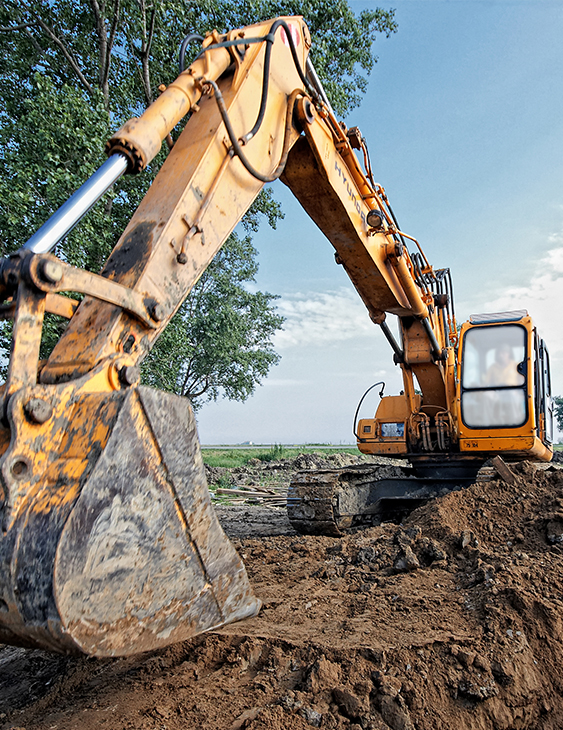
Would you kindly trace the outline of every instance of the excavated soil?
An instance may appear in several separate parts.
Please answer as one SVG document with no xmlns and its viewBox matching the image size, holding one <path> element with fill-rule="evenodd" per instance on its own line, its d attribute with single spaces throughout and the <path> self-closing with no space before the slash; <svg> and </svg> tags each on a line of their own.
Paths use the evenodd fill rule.
<svg viewBox="0 0 563 730">
<path fill-rule="evenodd" d="M 151 654 L 116 660 L 78 659 L 10 647 L 0 648 L 0 727 L 26 730 L 107 729 L 305 730 L 312 727 L 357 730 L 525 729 L 543 730 L 563 728 L 563 471 L 558 463 L 542 470 L 526 463 L 511 467 L 517 479 L 511 485 L 497 478 L 439 498 L 413 512 L 401 525 L 383 524 L 338 538 L 295 535 L 282 509 L 249 505 L 219 506 L 220 518 L 244 560 L 255 588 L 264 605 L 259 616 Z"/>
</svg>

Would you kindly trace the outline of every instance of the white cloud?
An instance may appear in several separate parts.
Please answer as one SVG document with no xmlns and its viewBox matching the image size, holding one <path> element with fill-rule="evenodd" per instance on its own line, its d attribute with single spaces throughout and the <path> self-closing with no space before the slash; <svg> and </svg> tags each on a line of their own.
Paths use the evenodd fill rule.
<svg viewBox="0 0 563 730">
<path fill-rule="evenodd" d="M 503 311 L 515 309 L 527 309 L 536 324 L 541 335 L 545 340 L 552 355 L 563 355 L 563 235 L 552 237 L 551 242 L 559 244 L 550 249 L 544 257 L 538 261 L 534 271 L 532 271 L 528 285 L 508 288 L 496 298 L 488 302 L 486 306 L 488 311 Z"/>
<path fill-rule="evenodd" d="M 526 309 L 532 317 L 540 335 L 546 342 L 550 355 L 553 394 L 563 394 L 563 234 L 551 236 L 550 243 L 557 244 L 547 252 L 545 256 L 538 260 L 529 273 L 529 283 L 524 286 L 509 287 L 499 293 L 498 297 L 488 300 L 481 311 L 497 312 L 518 309 Z"/>
<path fill-rule="evenodd" d="M 283 330 L 276 335 L 275 345 L 278 349 L 299 346 L 325 346 L 341 342 L 374 332 L 375 326 L 369 318 L 365 305 L 354 291 L 343 288 L 336 291 L 313 293 L 300 293 L 289 295 L 284 295 L 278 303 L 278 310 L 286 319 Z"/>
</svg>

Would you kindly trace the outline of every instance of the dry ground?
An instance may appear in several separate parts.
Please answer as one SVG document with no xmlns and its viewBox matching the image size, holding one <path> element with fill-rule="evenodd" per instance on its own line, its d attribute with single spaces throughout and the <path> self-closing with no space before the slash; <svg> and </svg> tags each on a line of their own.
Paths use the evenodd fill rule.
<svg viewBox="0 0 563 730">
<path fill-rule="evenodd" d="M 218 506 L 221 521 L 245 561 L 251 579 L 265 606 L 258 617 L 145 656 L 113 660 L 78 659 L 10 647 L 0 648 L 0 728 L 23 728 L 27 730 L 110 729 L 304 730 L 309 727 L 363 729 L 563 729 L 563 470 L 555 464 L 544 471 L 523 463 L 514 468 L 518 479 L 512 486 L 499 479 L 439 498 L 414 512 L 402 525 L 384 524 L 338 538 L 298 536 L 293 532 L 282 509 L 247 505 Z"/>
</svg>

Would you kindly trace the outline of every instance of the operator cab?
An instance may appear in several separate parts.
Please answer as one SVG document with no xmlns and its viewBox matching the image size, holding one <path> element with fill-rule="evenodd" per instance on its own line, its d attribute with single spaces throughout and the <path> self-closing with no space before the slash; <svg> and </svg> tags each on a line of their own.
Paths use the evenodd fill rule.
<svg viewBox="0 0 563 730">
<path fill-rule="evenodd" d="M 460 451 L 474 452 L 509 453 L 514 458 L 534 457 L 543 460 L 551 459 L 553 431 L 553 415 L 548 352 L 544 342 L 540 339 L 526 309 L 501 313 L 474 315 L 462 327 L 460 335 L 458 416 L 460 427 Z"/>
</svg>

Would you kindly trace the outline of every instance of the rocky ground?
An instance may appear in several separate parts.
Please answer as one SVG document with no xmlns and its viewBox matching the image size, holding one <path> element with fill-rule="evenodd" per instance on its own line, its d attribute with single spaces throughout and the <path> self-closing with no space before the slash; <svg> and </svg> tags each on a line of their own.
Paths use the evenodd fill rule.
<svg viewBox="0 0 563 730">
<path fill-rule="evenodd" d="M 401 525 L 387 524 L 353 532 L 342 538 L 299 536 L 292 530 L 282 508 L 242 503 L 217 506 L 222 524 L 242 555 L 255 588 L 264 605 L 259 616 L 151 654 L 116 660 L 77 659 L 10 647 L 0 648 L 0 727 L 31 730 L 108 729 L 302 730 L 313 727 L 356 730 L 466 729 L 550 729 L 563 728 L 563 471 L 558 463 L 542 470 L 525 463 L 511 467 L 517 479 L 511 484 L 497 478 L 439 498 L 413 512 Z M 215 484 L 282 492 L 293 470 L 312 464 L 252 465 L 238 475 L 209 472 Z"/>
</svg>

